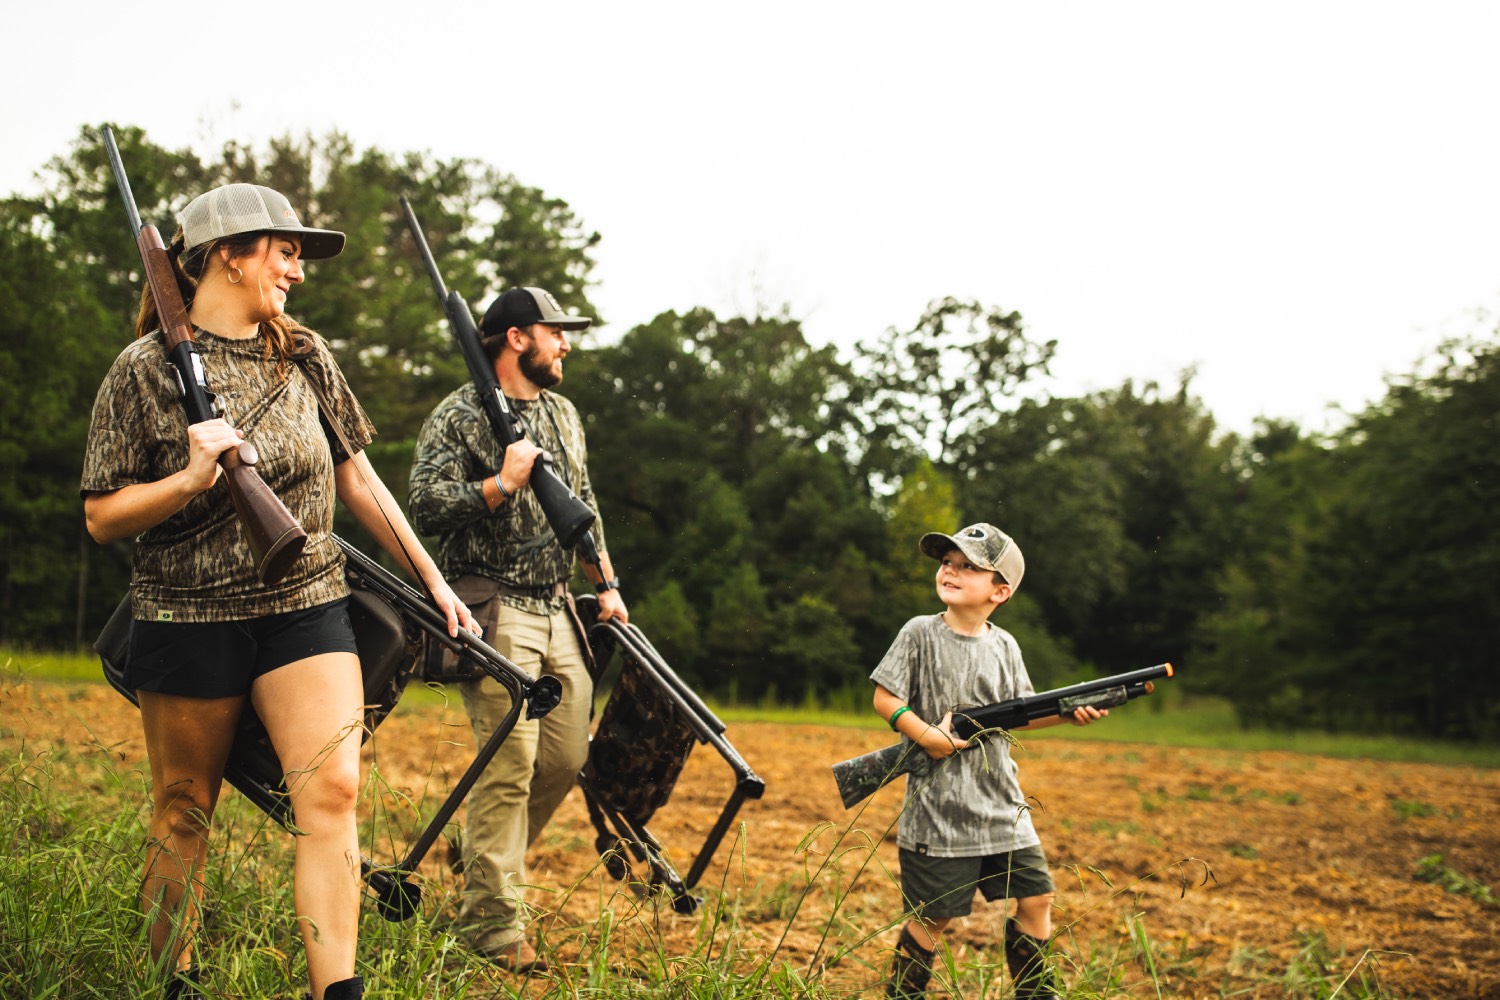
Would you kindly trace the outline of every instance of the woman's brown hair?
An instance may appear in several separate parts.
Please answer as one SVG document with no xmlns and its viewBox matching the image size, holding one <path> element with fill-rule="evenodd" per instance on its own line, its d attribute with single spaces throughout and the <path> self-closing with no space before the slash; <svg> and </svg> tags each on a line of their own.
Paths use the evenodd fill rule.
<svg viewBox="0 0 1500 1000">
<path fill-rule="evenodd" d="M 229 251 L 230 259 L 251 255 L 270 234 L 266 232 L 252 232 L 217 239 L 186 251 L 184 231 L 180 226 L 166 250 L 185 307 L 191 309 L 199 282 L 213 255 L 221 246 Z M 265 335 L 265 358 L 277 358 L 279 375 L 286 378 L 289 353 L 293 333 L 308 331 L 284 314 L 259 323 L 260 329 Z M 135 328 L 135 337 L 139 338 L 155 332 L 162 325 L 155 301 L 148 284 L 143 287 Z"/>
</svg>

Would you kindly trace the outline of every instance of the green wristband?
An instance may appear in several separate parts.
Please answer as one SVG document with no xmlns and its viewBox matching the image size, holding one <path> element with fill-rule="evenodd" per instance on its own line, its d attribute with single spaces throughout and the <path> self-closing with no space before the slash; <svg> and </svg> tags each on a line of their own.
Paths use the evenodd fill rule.
<svg viewBox="0 0 1500 1000">
<path fill-rule="evenodd" d="M 904 705 L 892 713 L 889 719 L 890 728 L 896 732 L 896 720 L 904 713 L 911 711 L 910 705 Z"/>
</svg>

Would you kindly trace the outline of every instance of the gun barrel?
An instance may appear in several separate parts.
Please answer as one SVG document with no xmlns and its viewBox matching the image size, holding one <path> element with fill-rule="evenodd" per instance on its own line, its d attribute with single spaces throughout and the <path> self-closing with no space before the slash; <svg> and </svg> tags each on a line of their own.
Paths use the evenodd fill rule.
<svg viewBox="0 0 1500 1000">
<path fill-rule="evenodd" d="M 101 131 L 109 162 L 133 229 L 150 293 L 155 304 L 169 361 L 177 372 L 188 422 L 200 423 L 215 417 L 213 397 L 204 381 L 202 365 L 194 345 L 191 322 L 157 228 L 142 223 L 111 128 L 105 125 Z M 307 533 L 254 469 L 257 454 L 249 441 L 220 454 L 218 462 L 225 472 L 226 485 L 249 546 L 258 578 L 265 584 L 274 584 L 283 579 L 305 548 Z"/>
<path fill-rule="evenodd" d="M 108 160 L 132 227 L 133 236 L 139 237 L 143 226 L 111 127 L 107 125 L 102 127 L 101 132 Z"/>
<path fill-rule="evenodd" d="M 448 292 L 440 271 L 408 199 L 402 195 L 400 201 L 408 226 L 440 303 L 445 305 L 448 298 Z"/>
<path fill-rule="evenodd" d="M 963 739 L 969 739 L 982 730 L 998 728 L 1007 729 L 1020 728 L 1033 721 L 1059 714 L 1066 714 L 1083 705 L 1105 708 L 1121 705 L 1134 698 L 1151 693 L 1150 682 L 1173 676 L 1175 669 L 1169 662 L 1159 665 L 1088 681 L 996 704 L 954 711 L 954 732 Z"/>
</svg>

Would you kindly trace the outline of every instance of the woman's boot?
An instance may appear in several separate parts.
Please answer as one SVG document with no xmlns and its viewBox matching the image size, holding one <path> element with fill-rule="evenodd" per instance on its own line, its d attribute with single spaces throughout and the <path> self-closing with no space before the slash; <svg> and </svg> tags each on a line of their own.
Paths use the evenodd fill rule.
<svg viewBox="0 0 1500 1000">
<path fill-rule="evenodd" d="M 165 986 L 164 993 L 165 1000 L 203 1000 L 199 988 L 198 972 L 196 968 L 175 971 Z"/>
<path fill-rule="evenodd" d="M 324 1000 L 360 1000 L 363 996 L 363 982 L 361 977 L 355 977 L 330 984 L 325 990 Z"/>
</svg>

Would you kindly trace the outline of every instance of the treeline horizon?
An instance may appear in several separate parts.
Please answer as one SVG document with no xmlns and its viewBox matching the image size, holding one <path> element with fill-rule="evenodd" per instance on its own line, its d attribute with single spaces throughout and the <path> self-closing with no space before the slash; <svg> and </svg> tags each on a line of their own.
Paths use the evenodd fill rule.
<svg viewBox="0 0 1500 1000">
<path fill-rule="evenodd" d="M 1182 668 L 1175 688 L 1228 698 L 1243 724 L 1357 729 L 1486 742 L 1500 736 L 1500 535 L 1493 512 L 1500 497 L 1500 390 L 1494 329 L 1446 342 L 1335 433 L 1311 434 L 1289 421 L 1261 419 L 1248 434 L 1221 431 L 1184 374 L 1177 385 L 1134 382 L 1070 398 L 1036 389 L 1058 345 L 1031 337 L 1015 309 L 943 296 L 940 288 L 910 327 L 851 332 L 852 350 L 810 344 L 790 315 L 721 316 L 706 308 L 665 312 L 608 342 L 578 336 L 561 387 L 587 421 L 591 470 L 613 560 L 634 619 L 680 672 L 704 692 L 735 701 L 824 702 L 868 690 L 867 676 L 907 618 L 939 609 L 917 537 L 984 519 L 1012 533 L 1028 557 L 1025 585 L 992 620 L 1016 634 L 1038 689 L 1171 660 Z M 541 285 L 586 315 L 596 233 L 565 202 L 481 161 L 357 148 L 342 134 L 279 138 L 260 150 L 229 142 L 214 158 L 154 145 L 139 127 L 114 127 L 142 216 L 170 239 L 177 213 L 192 195 L 226 181 L 262 182 L 287 193 L 307 224 L 345 230 L 350 240 L 341 257 L 312 263 L 288 311 L 326 337 L 380 433 L 368 453 L 396 495 L 404 499 L 413 441 L 431 407 L 467 378 L 398 207 L 409 197 L 448 284 L 479 310 L 504 286 Z M 0 644 L 66 649 L 90 642 L 127 587 L 130 543 L 97 546 L 86 535 L 77 487 L 89 414 L 104 371 L 129 340 L 140 291 L 140 262 L 96 130 L 85 126 L 72 146 L 41 168 L 42 192 L 0 201 L 0 284 L 10 305 L 0 355 Z M 371 549 L 344 515 L 337 530 Z"/>
</svg>

